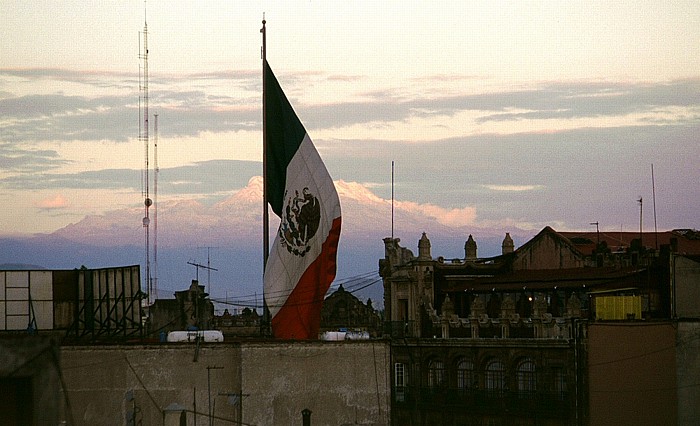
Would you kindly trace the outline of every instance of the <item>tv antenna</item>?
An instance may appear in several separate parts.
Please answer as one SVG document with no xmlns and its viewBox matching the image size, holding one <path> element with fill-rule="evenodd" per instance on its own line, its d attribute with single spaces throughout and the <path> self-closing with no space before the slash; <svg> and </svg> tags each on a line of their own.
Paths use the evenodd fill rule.
<svg viewBox="0 0 700 426">
<path fill-rule="evenodd" d="M 218 271 L 218 269 L 212 268 L 208 266 L 201 264 L 193 262 L 188 261 L 187 264 L 191 265 L 196 267 L 196 281 L 199 282 L 199 270 L 200 268 L 208 270 Z"/>
<path fill-rule="evenodd" d="M 211 269 L 216 271 L 216 269 L 211 268 L 210 254 L 210 250 L 213 249 L 218 249 L 219 247 L 204 246 L 202 247 L 197 247 L 198 249 L 202 249 L 206 248 L 207 250 L 207 291 L 211 294 L 210 273 Z"/>
</svg>

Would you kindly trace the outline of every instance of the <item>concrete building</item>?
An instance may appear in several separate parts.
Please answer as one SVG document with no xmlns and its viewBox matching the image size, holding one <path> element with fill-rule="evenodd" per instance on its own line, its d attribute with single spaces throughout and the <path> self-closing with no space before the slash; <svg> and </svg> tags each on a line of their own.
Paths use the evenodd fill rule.
<svg viewBox="0 0 700 426">
<path fill-rule="evenodd" d="M 141 318 L 138 266 L 97 270 L 45 271 L 0 271 L 0 392 L 2 396 L 3 424 L 22 425 L 58 424 L 77 425 L 116 424 L 173 425 L 216 424 L 298 425 L 304 418 L 312 424 L 351 424 L 388 425 L 390 417 L 390 392 L 388 371 L 389 347 L 385 341 L 371 340 L 344 342 L 281 342 L 270 339 L 255 337 L 215 343 L 167 343 L 153 337 L 163 332 L 218 325 L 203 287 L 194 281 L 189 289 L 175 293 L 174 300 L 157 302 L 142 313 L 151 313 L 151 318 Z M 327 320 L 337 325 L 336 314 L 344 312 L 354 326 L 379 326 L 379 317 L 355 318 L 373 309 L 342 290 L 328 304 Z M 142 325 L 142 321 L 152 327 L 149 334 Z M 250 316 L 254 323 L 258 317 L 251 312 Z"/>
<path fill-rule="evenodd" d="M 390 391 L 388 371 L 389 345 L 382 341 L 326 342 L 278 342 L 270 340 L 233 343 L 94 344 L 58 346 L 55 341 L 41 336 L 4 336 L 0 340 L 0 388 L 3 425 L 116 425 L 211 424 L 302 425 L 302 411 L 307 411 L 312 424 L 325 425 L 388 425 L 390 416 Z"/>
</svg>

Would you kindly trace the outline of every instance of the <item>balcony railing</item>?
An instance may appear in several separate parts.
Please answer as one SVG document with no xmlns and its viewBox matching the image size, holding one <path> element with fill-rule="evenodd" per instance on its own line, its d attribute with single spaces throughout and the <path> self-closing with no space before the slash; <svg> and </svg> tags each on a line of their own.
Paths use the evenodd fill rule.
<svg viewBox="0 0 700 426">
<path fill-rule="evenodd" d="M 417 407 L 428 410 L 443 410 L 448 411 L 469 409 L 483 413 L 498 413 L 507 412 L 514 415 L 527 415 L 531 413 L 555 417 L 566 417 L 570 415 L 573 406 L 572 395 L 568 392 L 542 391 L 524 392 L 520 391 L 479 389 L 458 389 L 443 387 L 436 388 L 424 387 L 393 387 L 394 404 L 398 409 L 402 406 L 411 407 Z"/>
</svg>

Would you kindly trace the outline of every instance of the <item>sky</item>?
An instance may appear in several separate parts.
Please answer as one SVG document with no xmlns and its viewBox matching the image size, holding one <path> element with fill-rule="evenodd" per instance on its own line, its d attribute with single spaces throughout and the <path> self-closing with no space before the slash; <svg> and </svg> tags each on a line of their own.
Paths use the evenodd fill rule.
<svg viewBox="0 0 700 426">
<path fill-rule="evenodd" d="M 696 1 L 294 1 L 165 1 L 60 1 L 0 1 L 0 205 L 0 237 L 52 233 L 90 217 L 143 206 L 144 145 L 139 139 L 139 91 L 144 22 L 148 23 L 149 113 L 158 115 L 158 202 L 193 201 L 214 205 L 247 185 L 251 177 L 262 174 L 261 21 L 266 18 L 268 61 L 335 180 L 359 184 L 384 200 L 392 199 L 392 161 L 395 199 L 447 226 L 538 231 L 547 225 L 559 230 L 592 230 L 595 221 L 603 231 L 639 230 L 641 213 L 644 230 L 699 227 L 700 181 L 700 4 Z M 139 217 L 135 218 L 134 232 L 141 233 Z M 150 167 L 156 156 L 151 145 Z"/>
</svg>

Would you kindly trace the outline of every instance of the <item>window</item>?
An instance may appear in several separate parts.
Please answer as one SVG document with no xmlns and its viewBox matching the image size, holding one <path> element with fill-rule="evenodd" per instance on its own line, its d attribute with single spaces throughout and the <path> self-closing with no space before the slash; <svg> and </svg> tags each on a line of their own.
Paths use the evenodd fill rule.
<svg viewBox="0 0 700 426">
<path fill-rule="evenodd" d="M 560 367 L 553 368 L 553 389 L 555 393 L 555 397 L 560 400 L 564 400 L 567 391 L 566 380 L 564 372 L 564 369 Z"/>
<path fill-rule="evenodd" d="M 434 360 L 429 363 L 428 372 L 428 387 L 434 388 L 442 386 L 445 382 L 445 370 L 443 362 L 439 360 Z"/>
<path fill-rule="evenodd" d="M 475 379 L 474 368 L 472 361 L 463 359 L 458 362 L 457 367 L 457 388 L 461 391 L 463 391 L 474 388 L 475 383 Z"/>
<path fill-rule="evenodd" d="M 525 359 L 518 365 L 516 373 L 517 388 L 520 396 L 525 396 L 534 393 L 536 388 L 535 363 L 530 359 Z"/>
<path fill-rule="evenodd" d="M 395 363 L 394 371 L 394 375 L 395 397 L 397 402 L 403 402 L 405 399 L 405 394 L 407 383 L 406 365 L 403 363 Z"/>
<path fill-rule="evenodd" d="M 502 395 L 505 389 L 505 369 L 503 363 L 498 360 L 492 360 L 487 364 L 485 374 L 485 385 L 487 390 L 494 395 Z"/>
</svg>

